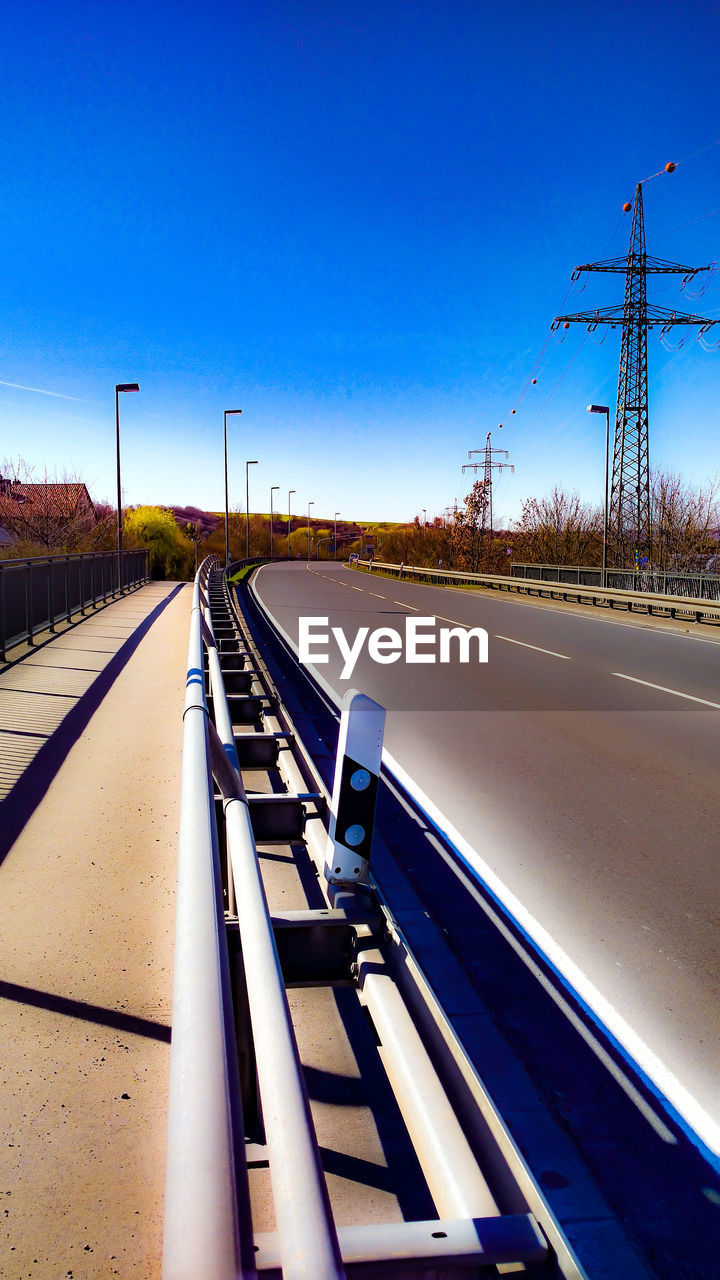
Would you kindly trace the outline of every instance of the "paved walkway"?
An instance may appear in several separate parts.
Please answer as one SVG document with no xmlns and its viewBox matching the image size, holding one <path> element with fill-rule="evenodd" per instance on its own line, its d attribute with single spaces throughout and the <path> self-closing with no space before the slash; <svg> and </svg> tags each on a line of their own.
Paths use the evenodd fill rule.
<svg viewBox="0 0 720 1280">
<path fill-rule="evenodd" d="M 0 1023 L 0 1087 L 4 1156 L 0 1161 L 0 1275 L 6 1280 L 100 1280 L 109 1277 L 155 1280 L 160 1264 L 183 692 L 191 594 L 188 586 L 154 582 L 103 610 L 0 674 Z"/>
</svg>

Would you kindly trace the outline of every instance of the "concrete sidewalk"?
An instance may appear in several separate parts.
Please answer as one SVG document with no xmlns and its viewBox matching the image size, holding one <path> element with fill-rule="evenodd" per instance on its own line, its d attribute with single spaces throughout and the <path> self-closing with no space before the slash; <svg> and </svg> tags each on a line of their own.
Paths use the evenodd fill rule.
<svg viewBox="0 0 720 1280">
<path fill-rule="evenodd" d="M 183 696 L 191 593 L 188 586 L 156 582 L 111 605 L 0 675 L 0 753 L 4 799 L 0 811 L 0 903 L 0 1075 L 5 1155 L 0 1164 L 0 1276 L 9 1280 L 93 1280 L 113 1276 L 153 1280 L 160 1268 Z"/>
</svg>

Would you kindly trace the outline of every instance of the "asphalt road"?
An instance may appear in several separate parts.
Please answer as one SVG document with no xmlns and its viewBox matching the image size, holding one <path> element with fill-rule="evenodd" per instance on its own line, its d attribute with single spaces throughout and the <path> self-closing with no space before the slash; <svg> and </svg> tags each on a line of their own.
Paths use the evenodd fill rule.
<svg viewBox="0 0 720 1280">
<path fill-rule="evenodd" d="M 377 665 L 364 648 L 350 679 L 339 679 L 344 660 L 333 641 L 317 674 L 342 696 L 348 687 L 359 688 L 388 707 L 385 747 L 476 853 L 478 868 L 676 1107 L 715 1152 L 720 1150 L 720 1097 L 716 1075 L 720 1049 L 720 877 L 718 873 L 720 706 L 720 639 L 704 631 L 581 610 L 369 577 L 342 566 L 299 564 L 263 566 L 254 578 L 257 598 L 297 645 L 299 617 L 327 617 L 351 642 L 359 628 L 391 627 L 403 634 L 406 617 L 435 617 L 440 625 L 484 627 L 488 634 L 488 664 L 407 664 Z"/>
</svg>

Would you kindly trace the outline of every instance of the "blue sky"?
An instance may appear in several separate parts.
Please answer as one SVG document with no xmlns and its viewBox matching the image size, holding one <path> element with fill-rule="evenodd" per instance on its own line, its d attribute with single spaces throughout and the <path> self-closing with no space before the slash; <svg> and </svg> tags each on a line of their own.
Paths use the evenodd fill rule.
<svg viewBox="0 0 720 1280">
<path fill-rule="evenodd" d="M 231 506 L 244 504 L 244 460 L 256 457 L 250 507 L 268 510 L 270 485 L 297 490 L 293 508 L 362 519 L 408 519 L 425 507 L 433 515 L 469 490 L 459 468 L 490 431 L 517 468 L 496 484 L 496 511 L 517 517 L 522 499 L 560 485 L 601 500 L 604 421 L 584 412 L 590 400 L 615 404 L 619 333 L 599 346 L 578 327 L 549 344 L 534 386 L 510 415 L 564 298 L 574 264 L 625 252 L 630 227 L 620 208 L 638 181 L 674 159 L 678 171 L 644 187 L 648 250 L 696 265 L 720 257 L 720 145 L 717 89 L 720 13 L 716 3 L 595 3 L 345 2 L 70 3 L 45 1 L 7 10 L 0 53 L 2 236 L 2 305 L 0 309 L 0 458 L 21 455 L 38 469 L 79 471 L 98 499 L 114 493 L 114 382 L 138 380 L 142 392 L 121 402 L 124 501 L 222 506 L 222 409 L 243 407 L 243 418 L 229 419 Z M 676 356 L 649 336 L 651 460 L 700 482 L 720 471 L 720 354 L 703 353 L 692 334 Z M 673 278 L 649 289 L 650 300 L 720 318 L 720 280 L 714 276 L 703 299 L 687 299 Z M 594 277 L 567 297 L 567 311 L 622 301 L 623 277 Z"/>
</svg>

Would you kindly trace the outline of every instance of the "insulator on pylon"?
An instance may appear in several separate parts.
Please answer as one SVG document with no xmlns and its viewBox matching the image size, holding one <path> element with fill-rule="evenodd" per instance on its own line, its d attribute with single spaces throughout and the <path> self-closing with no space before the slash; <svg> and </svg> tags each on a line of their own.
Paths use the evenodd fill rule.
<svg viewBox="0 0 720 1280">
<path fill-rule="evenodd" d="M 676 165 L 674 162 L 668 162 L 665 166 L 665 172 L 670 173 L 674 172 Z"/>
<path fill-rule="evenodd" d="M 623 212 L 627 213 L 631 211 L 632 206 L 631 202 L 625 202 L 623 205 Z"/>
</svg>

